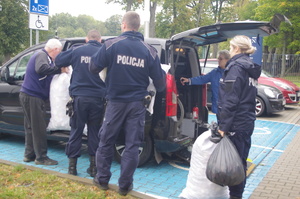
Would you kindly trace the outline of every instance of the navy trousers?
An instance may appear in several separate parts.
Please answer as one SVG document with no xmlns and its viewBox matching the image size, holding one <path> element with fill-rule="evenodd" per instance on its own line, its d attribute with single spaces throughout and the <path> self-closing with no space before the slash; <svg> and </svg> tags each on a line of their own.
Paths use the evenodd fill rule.
<svg viewBox="0 0 300 199">
<path fill-rule="evenodd" d="M 236 132 L 234 135 L 230 136 L 229 137 L 235 146 L 242 160 L 242 162 L 244 166 L 245 173 L 246 175 L 247 167 L 247 160 L 249 152 L 251 145 L 251 136 L 253 132 L 254 128 L 254 123 L 252 128 L 245 128 L 248 129 L 242 132 Z M 245 180 L 241 183 L 237 185 L 233 186 L 229 186 L 230 195 L 233 196 L 241 198 L 243 194 L 246 182 L 246 177 Z"/>
<path fill-rule="evenodd" d="M 89 156 L 95 156 L 99 141 L 98 133 L 101 126 L 103 116 L 104 106 L 104 102 L 103 98 L 99 98 L 82 96 L 74 96 L 74 115 L 70 118 L 70 122 L 71 130 L 68 142 L 66 146 L 66 155 L 70 158 L 77 158 L 81 156 L 82 137 L 85 126 L 86 123 L 87 125 L 88 152 Z"/>
<path fill-rule="evenodd" d="M 144 137 L 145 115 L 146 109 L 142 101 L 138 101 L 126 103 L 118 102 L 111 102 L 109 101 L 107 105 L 104 119 L 103 124 L 99 132 L 100 140 L 96 155 L 97 174 L 96 176 L 100 183 L 108 183 L 110 179 L 111 175 L 110 170 L 114 154 L 114 145 L 122 127 L 124 128 L 125 138 L 125 149 L 122 155 L 121 162 L 121 171 L 119 179 L 119 187 L 123 189 L 127 189 L 133 182 L 133 175 L 138 165 L 139 159 L 139 147 Z"/>
</svg>

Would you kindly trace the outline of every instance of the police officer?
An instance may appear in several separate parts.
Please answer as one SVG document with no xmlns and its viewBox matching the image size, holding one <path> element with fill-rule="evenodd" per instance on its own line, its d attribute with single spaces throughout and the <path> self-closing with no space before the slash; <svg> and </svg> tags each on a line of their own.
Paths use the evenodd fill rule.
<svg viewBox="0 0 300 199">
<path fill-rule="evenodd" d="M 100 49 L 101 45 L 101 36 L 99 32 L 95 30 L 92 30 L 88 32 L 85 45 L 74 47 L 66 51 L 61 53 L 57 56 L 55 61 L 56 65 L 60 67 L 72 65 L 73 70 L 70 83 L 69 92 L 74 101 L 73 104 L 74 114 L 71 116 L 70 121 L 71 130 L 69 139 L 66 148 L 66 154 L 69 159 L 69 167 L 68 174 L 77 175 L 77 168 L 76 170 L 77 159 L 81 154 L 80 152 L 81 148 L 83 131 L 86 123 L 87 126 L 88 152 L 90 156 L 90 167 L 86 170 L 93 178 L 96 174 L 95 155 L 99 141 L 98 132 L 100 128 L 101 124 L 104 107 L 104 99 L 106 90 L 105 88 L 105 84 L 100 78 L 99 74 L 91 74 L 88 68 L 92 55 Z"/>
<path fill-rule="evenodd" d="M 218 104 L 218 112 L 217 116 L 219 120 L 219 132 L 222 136 L 226 133 L 235 146 L 243 162 L 245 174 L 247 169 L 247 164 L 246 160 L 248 156 L 251 145 L 251 138 L 254 128 L 256 118 L 255 111 L 256 103 L 255 99 L 257 92 L 257 80 L 261 73 L 261 66 L 256 64 L 250 59 L 249 55 L 254 53 L 255 49 L 252 45 L 250 38 L 243 35 L 236 35 L 230 42 L 230 52 L 231 58 L 227 63 L 223 76 L 220 81 Z M 230 199 L 242 199 L 244 189 L 246 182 L 246 177 L 243 182 L 234 186 L 229 186 L 230 195 Z"/>
<path fill-rule="evenodd" d="M 103 124 L 100 130 L 100 141 L 96 155 L 97 175 L 92 182 L 101 189 L 105 190 L 109 189 L 108 185 L 111 175 L 110 169 L 113 158 L 114 145 L 122 126 L 124 127 L 125 141 L 125 149 L 121 161 L 121 172 L 119 180 L 119 194 L 126 195 L 133 187 L 133 175 L 138 165 L 139 160 L 138 156 L 139 152 L 138 148 L 143 140 L 145 120 L 145 113 L 146 109 L 143 100 L 148 93 L 147 88 L 149 84 L 149 77 L 151 77 L 158 92 L 165 88 L 165 73 L 161 68 L 160 61 L 155 48 L 145 43 L 143 36 L 138 30 L 140 26 L 140 17 L 136 12 L 130 11 L 124 15 L 122 22 L 121 27 L 123 33 L 118 37 L 106 41 L 98 53 L 93 56 L 91 61 L 90 70 L 97 73 L 107 66 L 106 84 L 107 86 L 107 105 Z"/>
</svg>

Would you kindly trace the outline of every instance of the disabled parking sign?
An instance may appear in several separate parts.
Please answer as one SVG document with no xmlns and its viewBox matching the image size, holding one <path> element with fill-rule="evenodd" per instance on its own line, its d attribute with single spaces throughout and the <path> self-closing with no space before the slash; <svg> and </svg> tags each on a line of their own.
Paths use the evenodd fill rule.
<svg viewBox="0 0 300 199">
<path fill-rule="evenodd" d="M 48 24 L 49 18 L 48 20 L 49 8 L 49 0 L 30 0 L 29 3 L 30 12 L 29 19 L 29 27 L 30 29 L 43 30 L 48 30 Z"/>
<path fill-rule="evenodd" d="M 48 20 L 49 22 L 48 17 L 48 16 L 36 14 L 30 13 L 29 26 L 30 29 L 43 30 L 48 30 L 48 23 L 49 25 Z"/>
</svg>

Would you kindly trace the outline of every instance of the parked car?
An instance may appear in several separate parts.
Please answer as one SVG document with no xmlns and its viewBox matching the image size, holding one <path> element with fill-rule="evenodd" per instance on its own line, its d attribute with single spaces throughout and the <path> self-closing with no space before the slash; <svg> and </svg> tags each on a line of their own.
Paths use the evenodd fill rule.
<svg viewBox="0 0 300 199">
<path fill-rule="evenodd" d="M 198 47 L 221 42 L 238 34 L 242 34 L 250 36 L 267 36 L 278 31 L 279 24 L 275 23 L 252 21 L 243 21 L 245 22 L 221 23 L 193 29 L 177 34 L 168 39 L 146 38 L 145 41 L 156 48 L 161 60 L 161 64 L 169 65 L 169 69 L 166 77 L 166 82 L 167 86 L 165 91 L 156 93 L 153 114 L 146 112 L 145 137 L 144 141 L 140 149 L 140 159 L 139 166 L 143 165 L 151 159 L 154 153 L 158 157 L 159 153 L 170 154 L 176 154 L 184 159 L 188 161 L 190 154 L 187 153 L 187 148 L 193 144 L 194 139 L 209 127 L 208 120 L 208 112 L 206 104 L 206 87 L 197 85 L 186 87 L 182 86 L 180 82 L 180 77 L 193 77 L 201 75 L 201 68 L 199 64 Z M 0 132 L 20 135 L 24 135 L 23 121 L 24 119 L 23 113 L 18 99 L 20 88 L 24 78 L 28 61 L 34 52 L 44 47 L 45 43 L 41 43 L 27 49 L 20 53 L 3 65 L 1 71 L 0 94 Z M 80 45 L 85 43 L 85 38 L 71 38 L 69 39 L 61 39 L 64 51 L 75 45 Z M 47 133 L 49 139 L 67 140 L 69 132 L 53 130 Z M 121 134 L 115 149 L 115 157 L 119 162 L 124 148 L 124 142 Z M 48 104 L 47 119 L 51 117 L 50 108 Z M 186 136 L 189 132 L 193 136 Z M 104 37 L 103 41 L 108 38 L 110 37 Z"/>
<path fill-rule="evenodd" d="M 268 85 L 258 84 L 257 88 L 258 92 L 256 98 L 256 116 L 268 115 L 272 113 L 277 112 L 283 111 L 285 106 L 286 102 L 281 91 L 275 87 L 270 86 Z"/>
<path fill-rule="evenodd" d="M 300 88 L 293 83 L 289 81 L 282 78 L 272 76 L 272 75 L 267 72 L 263 70 L 262 71 L 260 78 L 258 80 L 259 83 L 262 84 L 269 85 L 277 88 L 282 92 L 287 104 L 292 105 L 298 104 L 300 101 Z"/>
<path fill-rule="evenodd" d="M 267 85 L 262 84 L 258 84 L 258 88 L 257 86 L 258 92 L 256 98 L 256 116 L 258 117 L 264 115 L 268 115 L 272 113 L 277 112 L 283 111 L 286 103 L 286 101 L 281 91 L 275 87 Z M 205 67 L 202 67 L 202 70 L 203 74 L 206 74 L 215 68 L 218 67 L 218 63 L 217 59 L 207 59 L 205 66 Z M 211 91 L 210 84 L 207 84 L 207 104 L 210 108 L 211 104 Z M 205 60 L 200 59 L 200 66 L 204 66 L 204 62 Z"/>
</svg>

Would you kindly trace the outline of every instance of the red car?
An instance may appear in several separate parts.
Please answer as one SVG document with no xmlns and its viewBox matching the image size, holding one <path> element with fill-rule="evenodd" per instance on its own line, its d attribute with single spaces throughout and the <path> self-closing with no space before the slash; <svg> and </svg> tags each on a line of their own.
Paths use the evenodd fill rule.
<svg viewBox="0 0 300 199">
<path fill-rule="evenodd" d="M 275 87 L 280 90 L 283 94 L 283 95 L 286 100 L 286 104 L 298 104 L 300 100 L 300 88 L 298 87 L 293 83 L 287 80 L 281 78 L 275 77 L 263 70 L 262 71 L 260 78 L 259 76 L 258 83 Z"/>
<path fill-rule="evenodd" d="M 286 103 L 286 101 L 283 96 L 282 92 L 280 90 L 269 85 L 258 84 L 257 88 L 258 92 L 256 98 L 256 116 L 258 117 L 264 115 L 268 115 L 275 112 L 283 111 Z M 202 74 L 206 74 L 208 73 L 215 68 L 218 67 L 218 63 L 217 59 L 207 59 L 207 61 L 204 68 L 204 59 L 200 59 L 200 64 L 202 67 Z M 211 95 L 210 84 L 207 84 L 207 104 L 209 108 L 211 105 Z"/>
<path fill-rule="evenodd" d="M 286 104 L 292 105 L 293 104 L 298 104 L 300 100 L 300 88 L 298 87 L 293 83 L 287 80 L 273 76 L 267 72 L 263 70 L 262 71 L 261 75 L 259 78 L 257 83 L 262 84 L 274 87 L 280 90 L 282 93 L 286 101 Z M 218 67 L 218 63 L 217 59 L 207 59 L 206 66 L 202 68 L 202 73 L 206 74 L 207 73 L 213 69 L 213 68 Z M 201 66 L 204 66 L 204 59 L 200 59 Z"/>
</svg>

